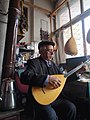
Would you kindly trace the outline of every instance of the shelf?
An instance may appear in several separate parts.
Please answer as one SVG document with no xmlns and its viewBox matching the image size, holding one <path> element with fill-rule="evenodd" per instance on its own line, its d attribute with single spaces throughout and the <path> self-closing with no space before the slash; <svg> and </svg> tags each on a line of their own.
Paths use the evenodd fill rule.
<svg viewBox="0 0 90 120">
<path fill-rule="evenodd" d="M 20 47 L 19 52 L 34 52 L 34 50 L 30 49 L 21 48 Z"/>
</svg>

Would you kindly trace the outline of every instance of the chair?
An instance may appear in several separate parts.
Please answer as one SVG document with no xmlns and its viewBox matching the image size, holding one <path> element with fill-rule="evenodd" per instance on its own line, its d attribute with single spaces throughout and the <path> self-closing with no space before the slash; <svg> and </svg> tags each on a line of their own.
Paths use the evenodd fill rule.
<svg viewBox="0 0 90 120">
<path fill-rule="evenodd" d="M 20 80 L 20 75 L 22 71 L 18 71 L 20 72 L 16 71 L 15 74 L 15 80 L 18 93 L 17 91 L 17 93 L 19 98 L 18 98 L 21 104 L 21 106 L 25 108 L 26 101 L 26 97 L 28 90 L 29 86 L 21 83 Z M 41 120 L 38 115 L 37 116 L 34 109 L 33 112 L 33 118 L 29 118 L 29 117 L 25 119 L 32 120 Z M 27 117 L 26 114 L 25 116 Z"/>
<path fill-rule="evenodd" d="M 25 107 L 23 106 L 25 106 L 27 91 L 28 93 L 28 88 L 29 86 L 21 83 L 20 80 L 20 76 L 18 72 L 19 71 L 15 71 L 15 80 L 17 91 L 18 101 L 20 101 L 21 106 Z"/>
<path fill-rule="evenodd" d="M 20 77 L 18 72 L 15 72 L 15 79 L 17 87 L 21 93 L 27 93 L 28 92 L 28 88 L 29 86 L 21 83 L 20 81 Z"/>
</svg>

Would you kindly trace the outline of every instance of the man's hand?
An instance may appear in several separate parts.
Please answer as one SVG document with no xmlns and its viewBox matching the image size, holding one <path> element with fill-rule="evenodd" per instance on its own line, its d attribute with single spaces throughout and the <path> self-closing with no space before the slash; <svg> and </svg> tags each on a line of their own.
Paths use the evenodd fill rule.
<svg viewBox="0 0 90 120">
<path fill-rule="evenodd" d="M 60 87 L 61 83 L 61 81 L 58 77 L 51 75 L 50 74 L 48 78 L 48 82 L 47 86 L 52 86 L 52 88 L 56 88 Z"/>
<path fill-rule="evenodd" d="M 77 73 L 82 74 L 87 71 L 89 70 L 88 65 L 84 64 L 86 65 L 81 66 L 83 67 L 77 71 Z"/>
</svg>

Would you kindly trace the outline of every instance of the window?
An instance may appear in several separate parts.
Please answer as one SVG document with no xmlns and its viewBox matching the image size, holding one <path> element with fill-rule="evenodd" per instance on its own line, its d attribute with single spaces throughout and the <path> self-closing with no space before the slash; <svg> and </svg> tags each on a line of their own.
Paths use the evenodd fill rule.
<svg viewBox="0 0 90 120">
<path fill-rule="evenodd" d="M 64 7 L 57 12 L 56 20 L 57 20 L 56 28 L 58 29 L 59 28 L 68 22 L 69 22 L 69 17 L 68 10 L 66 6 L 66 4 Z"/>
<path fill-rule="evenodd" d="M 57 11 L 57 16 L 56 17 L 57 23 L 56 28 L 58 29 L 59 28 L 70 21 L 68 8 L 67 5 L 67 4 L 62 7 L 64 8 L 61 8 L 61 9 Z M 71 8 L 70 6 L 71 12 L 71 18 L 73 18 L 80 14 L 81 13 L 80 10 L 80 1 L 79 0 L 75 1 L 77 0 L 72 0 L 71 2 L 70 0 L 70 4 Z"/>
<path fill-rule="evenodd" d="M 72 26 L 73 30 L 73 35 L 76 41 L 78 52 L 79 53 L 75 56 L 66 55 L 67 58 L 76 57 L 83 56 L 84 54 L 83 44 L 82 33 L 82 24 L 80 20 L 79 22 L 78 22 Z M 66 43 L 71 36 L 70 27 L 68 27 L 68 28 L 64 30 L 63 34 L 64 40 L 64 45 Z"/>
<path fill-rule="evenodd" d="M 90 0 L 83 0 L 83 4 L 84 10 L 85 11 L 88 9 L 90 9 Z"/>
<path fill-rule="evenodd" d="M 70 2 L 70 7 L 71 11 L 70 9 L 71 13 L 71 17 L 72 19 L 81 13 L 80 6 L 80 0 L 69 0 Z"/>
<path fill-rule="evenodd" d="M 90 44 L 87 43 L 86 39 L 87 33 L 90 28 L 90 21 L 89 23 L 90 19 L 90 0 L 83 0 L 83 3 L 84 4 L 79 3 L 82 2 L 81 0 L 69 0 L 70 7 L 71 13 L 72 23 L 73 23 L 72 27 L 73 31 L 73 35 L 76 41 L 78 52 L 79 53 L 75 56 L 66 55 L 66 58 L 78 57 L 86 55 L 90 55 Z M 65 6 L 60 10 L 57 13 L 56 21 L 57 25 L 58 25 L 58 22 L 60 27 L 58 28 L 62 27 L 63 33 L 63 35 L 64 45 L 70 37 L 71 35 L 70 27 L 69 18 L 68 11 L 67 7 L 64 7 L 67 5 L 63 5 Z M 84 12 L 83 10 L 82 15 L 81 12 L 82 11 L 81 8 L 84 8 Z"/>
</svg>

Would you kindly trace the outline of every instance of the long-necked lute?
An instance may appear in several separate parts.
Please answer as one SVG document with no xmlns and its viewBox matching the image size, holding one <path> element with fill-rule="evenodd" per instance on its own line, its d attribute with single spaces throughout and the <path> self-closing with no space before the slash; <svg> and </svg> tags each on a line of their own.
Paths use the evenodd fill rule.
<svg viewBox="0 0 90 120">
<path fill-rule="evenodd" d="M 59 95 L 63 89 L 66 82 L 66 78 L 68 77 L 77 71 L 81 68 L 82 68 L 82 66 L 86 64 L 90 61 L 90 57 L 88 60 L 78 66 L 67 73 L 63 75 L 64 74 L 60 74 L 52 75 L 58 77 L 61 79 L 61 86 L 57 88 L 53 89 L 53 88 L 49 86 L 50 87 L 42 87 L 44 88 L 38 87 L 32 87 L 32 93 L 35 99 L 38 103 L 43 105 L 47 105 L 51 103 L 55 100 L 56 100 L 56 99 Z"/>
</svg>

